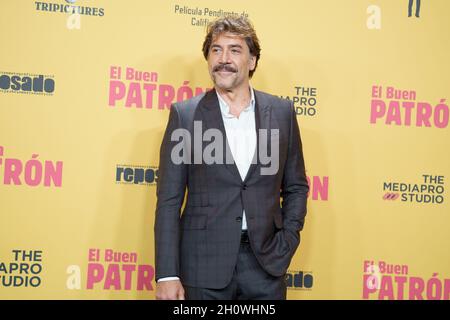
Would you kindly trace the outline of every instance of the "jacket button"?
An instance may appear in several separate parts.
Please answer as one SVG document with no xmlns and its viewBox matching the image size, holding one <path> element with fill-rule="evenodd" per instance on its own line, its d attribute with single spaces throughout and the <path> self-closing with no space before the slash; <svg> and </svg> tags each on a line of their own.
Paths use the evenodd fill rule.
<svg viewBox="0 0 450 320">
<path fill-rule="evenodd" d="M 247 190 L 247 185 L 245 184 L 242 185 L 242 190 Z"/>
<path fill-rule="evenodd" d="M 242 218 L 241 217 L 237 217 L 236 220 L 237 222 L 241 222 L 242 220 Z"/>
</svg>

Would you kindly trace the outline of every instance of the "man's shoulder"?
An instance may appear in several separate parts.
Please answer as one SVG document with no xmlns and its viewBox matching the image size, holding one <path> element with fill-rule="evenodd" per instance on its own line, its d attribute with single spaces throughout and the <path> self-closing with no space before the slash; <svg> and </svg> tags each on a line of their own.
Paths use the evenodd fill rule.
<svg viewBox="0 0 450 320">
<path fill-rule="evenodd" d="M 266 104 L 276 108 L 276 109 L 284 112 L 289 111 L 291 110 L 292 106 L 292 101 L 289 100 L 284 98 L 281 98 L 275 95 L 265 92 L 254 89 L 255 96 L 258 102 L 259 103 Z"/>
<path fill-rule="evenodd" d="M 205 92 L 186 100 L 174 103 L 173 105 L 179 113 L 190 112 L 192 112 L 197 107 L 199 103 L 205 95 L 206 94 Z"/>
</svg>

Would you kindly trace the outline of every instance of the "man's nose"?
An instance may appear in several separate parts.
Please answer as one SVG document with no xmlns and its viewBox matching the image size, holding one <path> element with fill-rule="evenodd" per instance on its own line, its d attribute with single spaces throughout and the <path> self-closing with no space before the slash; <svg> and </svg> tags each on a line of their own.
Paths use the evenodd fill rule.
<svg viewBox="0 0 450 320">
<path fill-rule="evenodd" d="M 229 57 L 230 59 L 229 51 L 227 50 L 223 50 L 220 55 L 219 58 L 219 63 L 226 64 L 226 63 L 230 63 Z"/>
</svg>

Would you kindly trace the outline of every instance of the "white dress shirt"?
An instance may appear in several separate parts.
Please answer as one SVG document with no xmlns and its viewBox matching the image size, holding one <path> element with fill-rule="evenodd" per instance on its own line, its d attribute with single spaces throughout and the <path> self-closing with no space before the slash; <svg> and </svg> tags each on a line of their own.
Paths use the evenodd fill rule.
<svg viewBox="0 0 450 320">
<path fill-rule="evenodd" d="M 236 117 L 230 113 L 230 108 L 220 94 L 217 94 L 226 133 L 228 143 L 235 163 L 237 167 L 242 180 L 244 180 L 251 164 L 256 148 L 257 139 L 256 136 L 255 111 L 255 103 L 254 92 L 252 88 L 250 88 L 251 98 L 249 105 L 245 107 L 238 117 Z M 245 210 L 243 210 L 242 227 L 243 231 L 247 229 L 247 224 L 245 214 Z"/>
<path fill-rule="evenodd" d="M 255 109 L 255 103 L 254 92 L 252 88 L 250 88 L 251 98 L 249 105 L 245 107 L 238 117 L 236 117 L 230 113 L 230 108 L 223 98 L 216 91 L 218 98 L 225 129 L 228 143 L 235 163 L 237 167 L 242 180 L 244 180 L 251 164 L 256 148 L 257 139 L 256 136 Z M 247 225 L 245 211 L 243 209 L 242 230 L 247 230 Z M 178 280 L 178 277 L 165 277 L 158 280 L 160 282 L 174 280 Z"/>
</svg>

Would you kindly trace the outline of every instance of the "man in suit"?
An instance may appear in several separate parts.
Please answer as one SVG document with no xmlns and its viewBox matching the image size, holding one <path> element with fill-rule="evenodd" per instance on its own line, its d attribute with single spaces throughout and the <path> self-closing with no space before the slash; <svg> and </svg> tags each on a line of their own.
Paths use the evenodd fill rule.
<svg viewBox="0 0 450 320">
<path fill-rule="evenodd" d="M 252 89 L 249 81 L 255 71 L 260 55 L 260 45 L 254 29 L 248 19 L 228 16 L 217 20 L 208 25 L 203 51 L 214 86 L 212 90 L 189 100 L 172 105 L 160 152 L 159 179 L 157 186 L 157 203 L 155 223 L 156 299 L 286 299 L 285 273 L 300 242 L 300 232 L 304 225 L 308 189 L 300 133 L 292 102 Z M 180 216 L 187 191 L 187 197 L 183 212 Z"/>
</svg>

